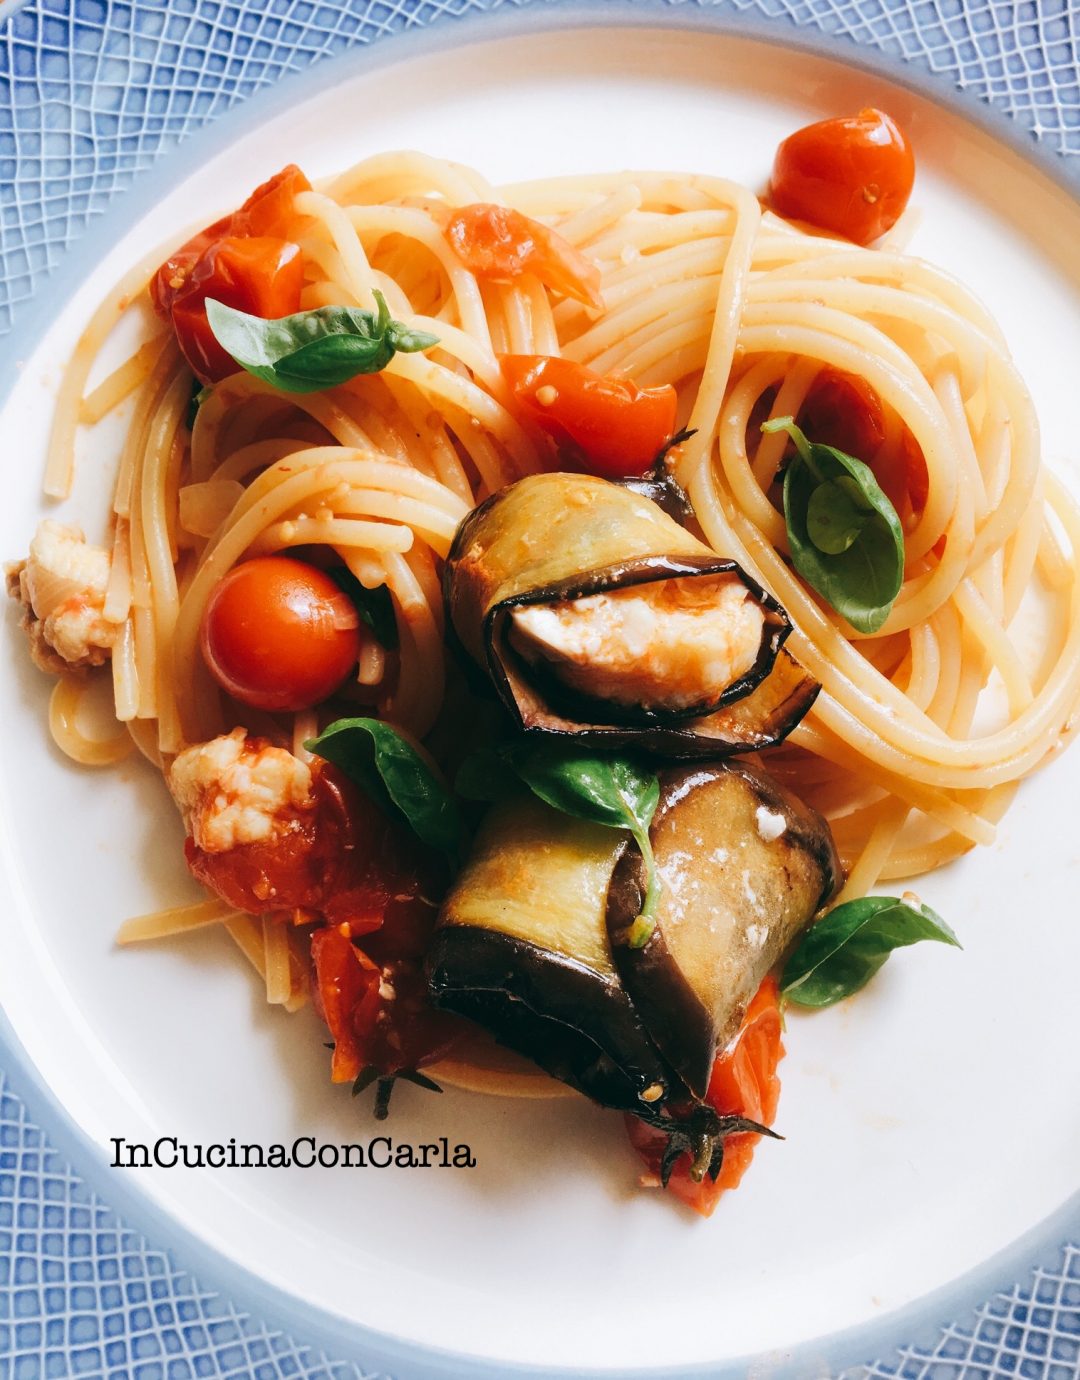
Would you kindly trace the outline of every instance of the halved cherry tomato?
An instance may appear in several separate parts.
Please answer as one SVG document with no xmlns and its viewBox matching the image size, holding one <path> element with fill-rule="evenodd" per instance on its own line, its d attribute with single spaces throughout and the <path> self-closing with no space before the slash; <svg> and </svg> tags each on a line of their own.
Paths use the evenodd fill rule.
<svg viewBox="0 0 1080 1380">
<path fill-rule="evenodd" d="M 314 706 L 332 695 L 357 661 L 361 646 L 360 620 L 352 603 L 325 572 L 287 556 L 255 557 L 236 566 L 219 582 L 208 600 L 201 627 L 200 644 L 204 660 L 214 678 L 233 698 L 258 709 L 294 711 Z"/>
<path fill-rule="evenodd" d="M 642 389 L 626 378 L 600 375 L 582 365 L 556 356 L 506 355 L 500 358 L 501 369 L 523 409 L 560 446 L 562 464 L 570 463 L 602 477 L 615 478 L 643 474 L 676 432 L 677 394 L 671 385 Z"/>
<path fill-rule="evenodd" d="M 716 1058 L 706 1099 L 719 1113 L 744 1116 L 766 1126 L 773 1124 L 781 1085 L 775 1069 L 784 1052 L 777 980 L 768 976 L 752 1000 L 735 1041 Z M 683 1156 L 676 1164 L 667 1188 L 704 1217 L 711 1215 L 722 1192 L 738 1186 L 751 1161 L 759 1134 L 739 1133 L 725 1138 L 723 1162 L 715 1184 L 707 1176 L 698 1184 L 690 1177 L 690 1154 Z M 625 1120 L 631 1142 L 653 1174 L 658 1174 L 666 1136 L 630 1115 Z"/>
<path fill-rule="evenodd" d="M 813 442 L 835 448 L 870 465 L 885 437 L 884 408 L 876 391 L 862 378 L 827 367 L 817 375 L 796 419 L 804 432 Z"/>
<path fill-rule="evenodd" d="M 370 867 L 376 848 L 376 830 L 382 821 L 377 809 L 355 793 L 347 781 L 325 764 L 315 771 L 312 787 L 314 808 L 292 810 L 270 840 L 235 845 L 225 851 L 205 852 L 189 837 L 184 849 L 190 871 L 201 883 L 236 909 L 257 915 L 272 911 L 304 910 L 319 913 L 359 869 Z M 248 745 L 257 750 L 268 745 L 265 740 L 249 738 Z"/>
<path fill-rule="evenodd" d="M 297 165 L 290 164 L 256 188 L 233 217 L 230 233 L 257 236 L 274 236 L 288 238 L 295 222 L 293 203 L 298 194 L 312 190 L 309 180 Z"/>
<path fill-rule="evenodd" d="M 382 979 L 381 968 L 355 945 L 341 926 L 318 929 L 312 934 L 311 949 L 314 978 L 315 1008 L 329 1028 L 334 1044 L 331 1066 L 331 1080 L 336 1083 L 354 1081 L 369 1062 L 376 1023 L 382 1003 L 379 992 Z"/>
<path fill-rule="evenodd" d="M 311 190 L 309 181 L 296 165 L 289 165 L 254 191 L 241 208 L 200 231 L 163 263 L 150 282 L 151 297 L 157 314 L 171 319 L 182 352 L 201 381 L 208 384 L 237 371 L 236 363 L 217 342 L 206 318 L 204 301 L 209 296 L 237 309 L 271 319 L 298 311 L 303 280 L 303 263 L 299 246 L 287 238 L 295 223 L 291 207 L 298 192 Z"/>
<path fill-rule="evenodd" d="M 518 211 L 502 205 L 478 203 L 458 209 L 447 222 L 444 233 L 459 259 L 475 275 L 495 281 L 513 281 L 526 273 L 532 274 L 553 291 L 596 308 L 602 308 L 599 267 L 555 231 Z"/>
<path fill-rule="evenodd" d="M 238 371 L 239 366 L 217 340 L 206 317 L 205 302 L 208 296 L 257 317 L 278 318 L 298 311 L 305 267 L 297 244 L 273 237 L 245 237 L 225 236 L 212 243 L 192 266 L 182 290 L 176 293 L 170 313 L 179 346 L 194 372 L 204 383 L 216 381 Z"/>
<path fill-rule="evenodd" d="M 865 246 L 890 230 L 905 209 L 914 183 L 915 163 L 909 143 L 898 125 L 884 112 L 868 107 L 855 116 L 826 120 L 806 126 L 785 139 L 777 150 L 768 200 L 776 213 L 832 231 Z"/>
</svg>

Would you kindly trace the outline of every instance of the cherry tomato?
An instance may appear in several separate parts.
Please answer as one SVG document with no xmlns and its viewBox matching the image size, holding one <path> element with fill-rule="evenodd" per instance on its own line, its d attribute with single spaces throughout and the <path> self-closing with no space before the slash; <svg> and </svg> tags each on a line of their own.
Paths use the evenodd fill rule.
<svg viewBox="0 0 1080 1380">
<path fill-rule="evenodd" d="M 278 238 L 225 236 L 208 246 L 188 271 L 183 286 L 175 292 L 171 307 L 171 319 L 180 349 L 202 383 L 214 382 L 238 371 L 239 366 L 217 340 L 206 317 L 205 302 L 209 296 L 239 310 L 265 318 L 283 317 L 299 310 L 304 269 L 300 246 Z"/>
<path fill-rule="evenodd" d="M 770 1126 L 776 1114 L 780 1088 L 776 1068 L 783 1051 L 778 984 L 774 978 L 768 976 L 751 1002 L 736 1039 L 716 1060 L 705 1100 L 721 1114 L 740 1115 Z M 667 1188 L 701 1215 L 710 1216 L 723 1192 L 738 1186 L 751 1161 L 760 1135 L 742 1132 L 725 1138 L 723 1162 L 715 1183 L 706 1176 L 699 1184 L 690 1177 L 690 1155 L 685 1155 L 676 1163 Z M 662 1133 L 631 1116 L 625 1118 L 631 1143 L 653 1173 L 658 1174 L 666 1139 Z"/>
<path fill-rule="evenodd" d="M 381 818 L 373 805 L 368 805 L 332 767 L 323 766 L 315 772 L 312 789 L 315 800 L 313 809 L 291 811 L 282 828 L 269 840 L 237 845 L 220 852 L 205 852 L 189 838 L 184 846 L 188 865 L 195 878 L 236 909 L 257 915 L 276 910 L 320 911 L 361 865 L 369 863 L 374 848 L 372 822 L 377 826 Z M 263 740 L 249 739 L 250 745 L 257 749 L 266 745 Z"/>
<path fill-rule="evenodd" d="M 500 359 L 502 370 L 522 408 L 564 451 L 563 462 L 579 463 L 586 472 L 613 479 L 644 473 L 671 439 L 676 429 L 677 394 L 671 385 L 641 389 L 628 379 L 600 375 L 577 363 L 559 357 L 507 355 Z"/>
<path fill-rule="evenodd" d="M 475 275 L 495 281 L 513 281 L 525 273 L 532 274 L 553 291 L 596 308 L 602 307 L 599 268 L 555 231 L 512 208 L 491 204 L 477 203 L 459 209 L 448 221 L 444 233 L 459 259 Z"/>
<path fill-rule="evenodd" d="M 913 185 L 915 169 L 912 151 L 900 127 L 883 111 L 867 108 L 855 116 L 821 121 L 800 129 L 783 141 L 777 150 L 769 195 L 770 206 L 780 215 L 832 231 L 865 246 L 891 229 L 906 207 Z"/>
<path fill-rule="evenodd" d="M 294 711 L 312 707 L 332 695 L 356 663 L 361 645 L 360 623 L 354 607 L 328 574 L 288 556 L 258 557 L 235 566 L 219 583 L 208 600 L 201 628 L 201 652 L 212 675 L 231 696 L 257 709 Z"/>
<path fill-rule="evenodd" d="M 312 936 L 311 951 L 314 974 L 313 988 L 316 1010 L 329 1028 L 334 1044 L 331 1066 L 331 1078 L 334 1083 L 354 1081 L 370 1060 L 370 1050 L 381 1005 L 379 990 L 382 978 L 380 967 L 355 946 L 342 927 L 335 926 L 316 930 Z"/>
<path fill-rule="evenodd" d="M 298 246 L 287 238 L 296 221 L 291 208 L 297 193 L 311 189 L 308 179 L 296 165 L 289 165 L 254 191 L 241 208 L 200 231 L 162 264 L 150 282 L 153 305 L 160 316 L 171 319 L 182 352 L 201 381 L 208 384 L 237 371 L 237 365 L 217 341 L 206 318 L 204 303 L 208 295 L 230 306 L 268 319 L 288 315 L 299 309 L 304 263 Z"/>
<path fill-rule="evenodd" d="M 257 236 L 273 236 L 289 238 L 295 219 L 292 202 L 299 193 L 312 190 L 309 180 L 297 165 L 291 163 L 258 187 L 248 198 L 232 219 L 230 233 Z"/>
</svg>

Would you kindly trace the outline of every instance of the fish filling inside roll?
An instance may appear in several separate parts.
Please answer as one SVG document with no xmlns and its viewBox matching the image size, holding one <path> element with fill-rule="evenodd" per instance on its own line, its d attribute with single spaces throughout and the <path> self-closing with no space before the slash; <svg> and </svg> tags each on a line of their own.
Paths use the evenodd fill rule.
<svg viewBox="0 0 1080 1380">
<path fill-rule="evenodd" d="M 741 581 L 723 572 L 712 577 L 674 578 L 631 586 L 557 602 L 516 607 L 511 615 L 510 642 L 516 652 L 532 666 L 542 665 L 566 687 L 588 697 L 624 705 L 680 711 L 717 702 L 727 689 L 752 671 L 760 655 L 765 623 L 763 608 Z"/>
</svg>

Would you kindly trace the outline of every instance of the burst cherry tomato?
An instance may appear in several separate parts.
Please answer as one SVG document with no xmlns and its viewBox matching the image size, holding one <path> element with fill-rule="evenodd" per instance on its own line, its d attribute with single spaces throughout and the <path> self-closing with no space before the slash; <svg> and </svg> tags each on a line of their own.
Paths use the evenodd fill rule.
<svg viewBox="0 0 1080 1380">
<path fill-rule="evenodd" d="M 217 585 L 208 602 L 201 628 L 201 646 L 204 659 L 215 680 L 233 697 L 257 709 L 294 711 L 309 708 L 327 698 L 338 688 L 358 659 L 362 639 L 356 609 L 326 573 L 290 557 L 270 556 L 248 560 L 233 568 Z"/>
<path fill-rule="evenodd" d="M 902 131 L 886 113 L 868 107 L 855 116 L 821 121 L 800 129 L 783 141 L 776 152 L 769 197 L 773 209 L 782 216 L 805 221 L 865 246 L 892 228 L 906 206 L 913 186 L 915 167 L 912 151 Z"/>
<path fill-rule="evenodd" d="M 299 168 L 291 164 L 255 190 L 239 210 L 200 231 L 160 266 L 150 284 L 151 295 L 157 314 L 170 319 L 185 358 L 203 383 L 213 382 L 236 371 L 238 366 L 216 341 L 205 314 L 205 299 L 210 296 L 232 307 L 267 319 L 288 315 L 299 309 L 304 267 L 299 246 L 287 238 L 294 224 L 292 205 L 297 193 L 310 190 L 310 183 Z"/>
<path fill-rule="evenodd" d="M 707 1102 L 722 1114 L 740 1115 L 769 1126 L 775 1117 L 781 1086 L 775 1070 L 784 1052 L 777 981 L 770 977 L 765 980 L 750 1005 L 735 1041 L 716 1060 L 706 1096 Z M 697 1184 L 690 1175 L 690 1155 L 685 1155 L 676 1163 L 668 1185 L 669 1190 L 703 1216 L 710 1216 L 722 1192 L 738 1186 L 751 1161 L 760 1135 L 742 1132 L 725 1138 L 723 1163 L 715 1184 L 707 1176 Z M 625 1118 L 631 1142 L 652 1173 L 658 1174 L 666 1137 L 634 1117 Z"/>
<path fill-rule="evenodd" d="M 628 379 L 600 375 L 575 362 L 558 357 L 511 355 L 501 357 L 501 368 L 523 410 L 560 446 L 562 463 L 578 464 L 586 471 L 609 479 L 641 474 L 648 469 L 676 431 L 677 395 L 670 385 L 642 390 Z"/>
<path fill-rule="evenodd" d="M 461 208 L 452 215 L 445 228 L 445 234 L 460 261 L 475 275 L 497 281 L 513 281 L 525 273 L 532 274 L 553 291 L 594 307 L 601 307 L 599 268 L 554 230 L 514 209 L 499 205 L 478 203 Z"/>
</svg>

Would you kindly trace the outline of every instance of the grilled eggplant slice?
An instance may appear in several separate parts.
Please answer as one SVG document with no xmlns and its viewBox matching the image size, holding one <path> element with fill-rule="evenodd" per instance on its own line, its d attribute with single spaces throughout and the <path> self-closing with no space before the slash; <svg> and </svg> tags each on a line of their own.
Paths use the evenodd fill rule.
<svg viewBox="0 0 1080 1380">
<path fill-rule="evenodd" d="M 836 889 L 842 871 L 826 821 L 758 771 L 741 763 L 675 767 L 660 773 L 660 800 L 649 834 L 662 884 L 653 932 L 642 949 L 628 947 L 627 932 L 643 906 L 645 878 L 641 853 L 627 835 L 559 813 L 532 797 L 496 806 L 483 825 L 472 856 L 444 903 L 429 960 L 429 983 L 434 1003 L 477 1021 L 504 1043 L 606 1106 L 648 1115 L 666 1106 L 684 1110 L 705 1095 L 716 1054 L 732 1039 L 760 982 Z"/>
<path fill-rule="evenodd" d="M 661 796 L 650 833 L 661 884 L 655 927 L 644 947 L 635 950 L 626 943 L 627 929 L 641 909 L 646 879 L 640 853 L 632 843 L 619 855 L 609 887 L 607 917 L 615 964 L 641 1018 L 659 1048 L 695 1096 L 705 1095 L 716 1054 L 732 1039 L 760 982 L 835 891 L 843 873 L 826 821 L 762 773 L 743 763 L 679 767 L 660 773 Z"/>
<path fill-rule="evenodd" d="M 782 649 L 791 625 L 782 608 L 732 561 L 719 557 L 648 497 L 625 486 L 585 475 L 546 474 L 527 477 L 492 496 L 462 522 L 444 571 L 445 593 L 450 620 L 464 648 L 489 673 L 500 696 L 523 729 L 574 735 L 599 745 L 633 744 L 678 757 L 715 757 L 779 742 L 806 713 L 819 687 Z"/>
<path fill-rule="evenodd" d="M 563 815 L 530 796 L 496 806 L 482 825 L 472 856 L 445 900 L 428 960 L 429 988 L 435 1005 L 472 1019 L 547 1071 L 606 1106 L 629 1110 L 664 1100 L 676 1082 L 636 1014 L 614 967 L 605 918 L 609 880 L 627 840 L 624 834 Z"/>
</svg>

